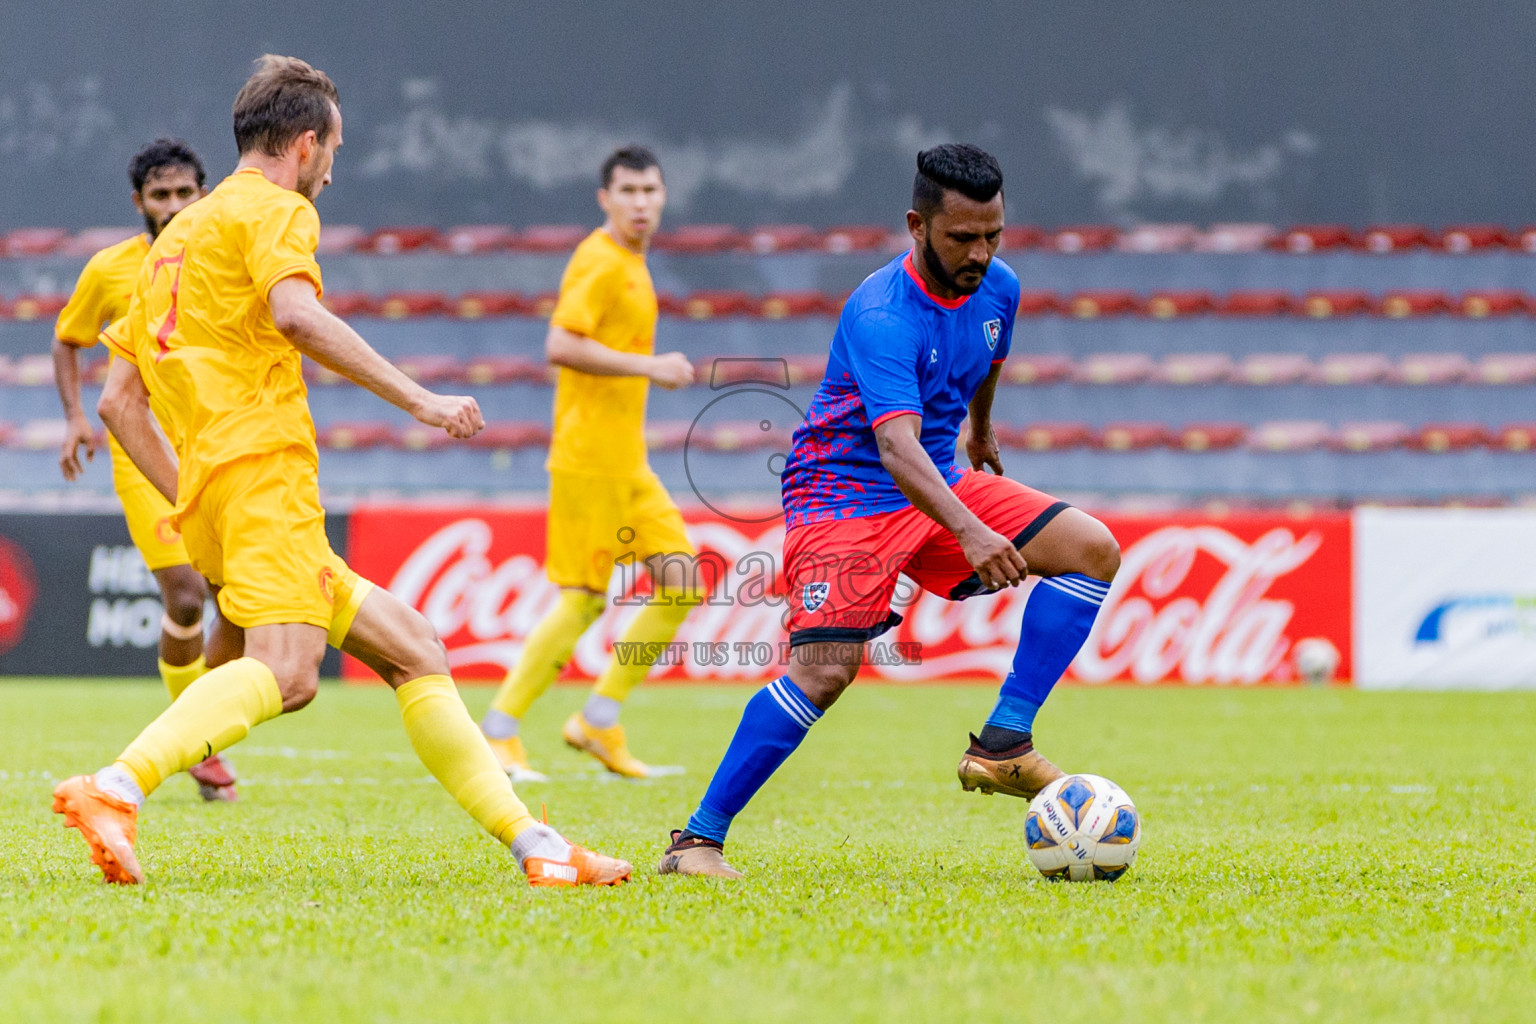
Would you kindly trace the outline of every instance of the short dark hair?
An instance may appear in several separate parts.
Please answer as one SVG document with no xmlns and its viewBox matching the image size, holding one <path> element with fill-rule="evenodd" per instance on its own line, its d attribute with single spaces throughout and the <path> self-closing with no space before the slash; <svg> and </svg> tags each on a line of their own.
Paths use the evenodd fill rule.
<svg viewBox="0 0 1536 1024">
<path fill-rule="evenodd" d="M 205 170 L 197 154 L 184 140 L 163 137 L 154 141 L 137 152 L 129 163 L 128 172 L 135 192 L 141 192 L 145 183 L 153 173 L 163 168 L 184 167 L 191 169 L 195 174 L 198 187 L 204 186 L 206 176 Z"/>
<path fill-rule="evenodd" d="M 621 166 L 636 171 L 643 171 L 651 167 L 660 168 L 659 162 L 654 154 L 648 148 L 638 145 L 627 145 L 616 150 L 605 159 L 601 167 L 600 176 L 601 187 L 606 189 L 611 185 L 614 168 Z"/>
<path fill-rule="evenodd" d="M 327 75 L 298 58 L 268 54 L 256 59 L 256 69 L 238 93 L 233 106 L 233 127 L 239 155 L 255 151 L 278 157 L 296 138 L 313 129 L 321 142 L 327 139 L 331 126 L 331 106 L 340 104 L 337 89 Z"/>
<path fill-rule="evenodd" d="M 999 164 L 993 156 L 976 146 L 963 143 L 951 143 L 937 146 L 920 152 L 917 156 L 917 173 L 914 181 L 912 207 L 925 221 L 941 209 L 945 191 L 956 191 L 977 202 L 987 203 L 1002 191 L 1003 177 Z"/>
</svg>

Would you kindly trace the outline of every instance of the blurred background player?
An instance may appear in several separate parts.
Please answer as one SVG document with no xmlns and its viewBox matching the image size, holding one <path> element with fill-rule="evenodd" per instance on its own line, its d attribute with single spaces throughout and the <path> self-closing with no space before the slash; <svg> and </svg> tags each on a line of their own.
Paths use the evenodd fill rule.
<svg viewBox="0 0 1536 1024">
<path fill-rule="evenodd" d="M 673 832 L 660 872 L 739 878 L 722 856 L 727 831 L 736 816 L 857 675 L 865 644 L 901 621 L 890 608 L 899 573 L 950 601 L 1019 585 L 1029 573 L 1042 577 L 1028 598 L 1011 671 L 979 737 L 974 735 L 957 768 L 963 788 L 1030 798 L 1062 773 L 1033 748 L 1033 717 L 1085 641 L 1119 564 L 1119 547 L 1104 524 L 1064 502 L 1004 477 L 991 417 L 995 388 L 1009 348 L 1020 295 L 1018 277 L 995 255 L 1004 225 L 1003 179 L 996 159 L 974 146 L 950 144 L 921 152 L 907 221 L 913 248 L 863 281 L 843 307 L 822 383 L 798 431 L 782 479 L 791 655 L 789 671 L 752 697 L 725 755 L 687 828 Z M 969 415 L 968 471 L 954 463 L 960 428 Z"/>
<path fill-rule="evenodd" d="M 583 850 L 532 818 L 480 737 L 448 673 L 446 653 L 425 617 L 354 573 L 330 548 L 325 532 L 313 426 L 301 373 L 301 352 L 456 438 L 472 437 L 484 424 L 473 398 L 436 395 L 417 385 L 320 304 L 321 274 L 314 255 L 321 227 L 312 202 L 327 184 L 343 132 L 338 95 L 330 79 L 301 60 L 267 55 L 235 99 L 233 118 L 240 158 L 235 172 L 163 231 L 144 262 L 118 343 L 125 357 L 112 365 L 99 409 L 124 449 L 174 507 L 192 563 L 216 589 L 223 619 L 242 632 L 242 655 L 200 677 L 111 764 L 93 775 L 70 778 L 55 788 L 53 809 L 80 831 L 108 882 L 131 884 L 144 880 L 134 849 L 138 808 L 164 778 L 238 741 L 261 722 L 304 707 L 316 696 L 320 663 L 328 640 L 379 672 L 395 691 L 407 734 L 421 761 L 464 809 L 510 849 L 533 885 L 618 884 L 630 876 L 629 864 Z"/>
<path fill-rule="evenodd" d="M 97 344 L 102 327 L 124 316 L 138 273 L 152 243 L 176 214 L 206 194 L 204 169 L 198 155 L 183 141 L 161 138 L 138 151 L 129 166 L 133 202 L 144 221 L 146 231 L 95 253 L 88 261 L 65 308 L 60 312 L 52 348 L 56 380 L 68 424 L 59 463 L 67 481 L 80 477 L 79 447 L 84 446 L 87 460 L 95 456 L 94 431 L 82 408 L 79 350 Z M 204 579 L 191 567 L 179 534 L 170 522 L 172 507 L 109 436 L 114 489 L 121 502 L 131 538 L 158 584 L 164 609 L 158 659 L 159 672 L 173 700 L 205 671 L 202 615 L 208 592 Z M 189 769 L 205 800 L 235 800 L 235 775 L 225 759 L 216 754 Z"/>
<path fill-rule="evenodd" d="M 561 589 L 557 605 L 530 634 L 516 667 L 509 673 L 480 725 L 502 765 L 514 778 L 539 780 L 519 735 L 519 721 L 565 666 L 583 632 L 602 614 L 615 559 L 630 555 L 648 567 L 654 593 L 618 642 L 638 651 L 656 651 L 669 642 L 700 596 L 691 572 L 693 551 L 679 510 L 648 463 L 643 424 L 649 383 L 672 390 L 692 384 L 695 370 L 681 351 L 653 355 L 658 306 L 645 256 L 667 198 L 661 168 L 649 150 L 632 145 L 615 151 L 602 164 L 597 200 L 606 218 L 576 249 L 565 270 L 546 342 L 548 361 L 560 367 L 555 393 L 553 437 L 547 465 L 551 479 L 547 526 L 547 573 Z M 568 745 L 593 755 L 611 771 L 631 778 L 648 775 L 648 767 L 631 754 L 619 717 L 622 702 L 652 667 L 653 658 L 612 658 L 583 707 L 565 722 L 563 736 Z"/>
</svg>

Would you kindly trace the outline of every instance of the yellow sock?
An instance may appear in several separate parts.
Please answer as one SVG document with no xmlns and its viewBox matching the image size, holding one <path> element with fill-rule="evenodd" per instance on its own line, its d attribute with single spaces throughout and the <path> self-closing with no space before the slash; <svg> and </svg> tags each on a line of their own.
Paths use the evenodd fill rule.
<svg viewBox="0 0 1536 1024">
<path fill-rule="evenodd" d="M 252 658 L 241 658 L 210 670 L 191 683 L 155 721 L 145 728 L 115 762 L 132 775 L 144 796 L 148 796 L 163 780 L 240 741 L 254 726 L 281 715 L 282 700 L 274 675 L 266 665 Z"/>
<path fill-rule="evenodd" d="M 669 644 L 687 614 L 702 601 L 702 595 L 683 592 L 660 591 L 655 600 L 648 603 L 630 624 L 619 642 L 629 644 Z M 649 672 L 655 659 L 622 659 L 612 658 L 592 690 L 596 695 L 622 702 Z"/>
<path fill-rule="evenodd" d="M 161 677 L 173 701 L 183 693 L 191 683 L 208 671 L 205 657 L 200 654 L 194 662 L 184 666 L 171 665 L 162 659 L 158 660 L 158 666 Z"/>
<path fill-rule="evenodd" d="M 547 690 L 569 659 L 582 633 L 601 615 L 606 603 L 606 596 L 580 590 L 566 589 L 561 591 L 559 602 L 529 635 L 518 663 L 507 676 L 491 703 L 491 707 L 515 719 L 521 719 L 535 700 Z"/>
<path fill-rule="evenodd" d="M 451 796 L 494 837 L 508 846 L 518 834 L 535 824 L 525 805 L 516 797 L 507 774 L 501 769 L 465 707 L 452 679 L 444 675 L 429 675 L 409 681 L 395 690 L 405 729 L 417 756 Z"/>
</svg>

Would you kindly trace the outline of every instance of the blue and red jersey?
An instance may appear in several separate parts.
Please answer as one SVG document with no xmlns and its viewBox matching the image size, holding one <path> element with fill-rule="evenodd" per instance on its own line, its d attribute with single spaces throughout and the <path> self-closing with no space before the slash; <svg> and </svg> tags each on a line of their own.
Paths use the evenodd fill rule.
<svg viewBox="0 0 1536 1024">
<path fill-rule="evenodd" d="M 866 278 L 845 303 L 831 347 L 826 374 L 795 437 L 780 483 L 787 528 L 830 519 L 854 518 L 894 511 L 910 504 L 881 462 L 873 427 L 889 418 L 914 413 L 922 417 L 921 444 L 951 487 L 960 479 L 961 469 L 954 463 L 958 434 L 973 395 L 992 367 L 1008 355 L 1020 293 L 1017 274 L 999 259 L 993 259 L 978 291 L 956 300 L 940 299 L 927 291 L 908 252 Z"/>
</svg>

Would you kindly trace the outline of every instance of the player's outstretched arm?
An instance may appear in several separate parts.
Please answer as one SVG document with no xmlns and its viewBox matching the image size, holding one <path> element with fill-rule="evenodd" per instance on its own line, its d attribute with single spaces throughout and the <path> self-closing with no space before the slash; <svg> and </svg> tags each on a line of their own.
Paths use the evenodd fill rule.
<svg viewBox="0 0 1536 1024">
<path fill-rule="evenodd" d="M 660 387 L 670 390 L 692 385 L 695 377 L 694 367 L 682 352 L 671 352 L 654 355 L 618 351 L 597 341 L 556 325 L 551 325 L 546 340 L 546 357 L 549 363 L 591 374 L 607 376 L 639 376 L 647 378 Z"/>
<path fill-rule="evenodd" d="M 81 395 L 81 379 L 77 346 L 69 344 L 54 336 L 52 352 L 56 383 L 67 422 L 66 430 L 60 454 L 60 468 L 66 480 L 73 481 L 84 471 L 78 455 L 78 446 L 85 445 L 87 461 L 93 459 L 96 448 L 94 431 L 83 410 Z"/>
<path fill-rule="evenodd" d="M 1010 539 L 991 529 L 960 501 L 921 444 L 921 417 L 915 414 L 892 416 L 874 427 L 882 463 L 900 489 L 916 508 L 949 530 L 958 540 L 967 559 L 984 585 L 992 589 L 1018 585 L 1027 574 L 1026 562 Z"/>
<path fill-rule="evenodd" d="M 175 454 L 161 432 L 150 407 L 148 394 L 137 366 L 130 359 L 113 359 L 97 408 L 98 414 L 133 462 L 151 483 L 174 505 L 177 499 L 178 464 Z"/>
<path fill-rule="evenodd" d="M 478 404 L 472 397 L 439 395 L 422 387 L 369 346 L 361 336 L 321 304 L 313 284 L 306 278 L 295 276 L 280 281 L 271 287 L 268 299 L 275 327 L 302 353 L 370 391 L 428 425 L 442 428 L 455 438 L 469 438 L 485 426 Z"/>
<path fill-rule="evenodd" d="M 991 416 L 996 387 L 1000 376 L 1001 362 L 993 364 L 988 375 L 978 387 L 969 405 L 969 435 L 966 442 L 966 450 L 973 469 L 980 470 L 988 468 L 998 475 L 1003 474 L 999 448 L 993 427 Z"/>
</svg>

